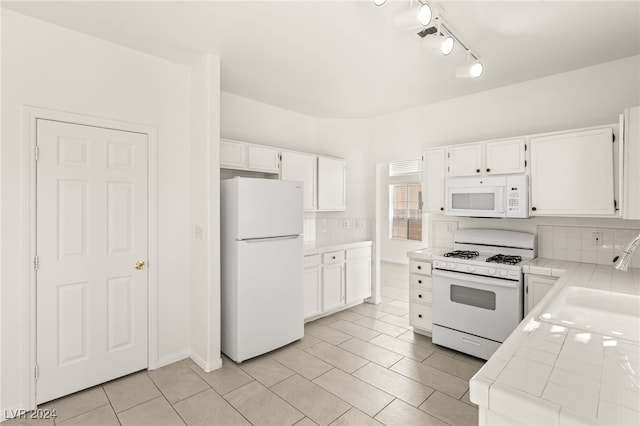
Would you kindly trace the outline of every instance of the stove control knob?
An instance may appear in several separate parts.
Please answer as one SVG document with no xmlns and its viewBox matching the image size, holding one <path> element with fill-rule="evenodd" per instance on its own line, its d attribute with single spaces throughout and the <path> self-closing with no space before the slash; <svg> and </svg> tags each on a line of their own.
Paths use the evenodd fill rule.
<svg viewBox="0 0 640 426">
<path fill-rule="evenodd" d="M 500 276 L 507 276 L 507 271 L 504 270 L 500 270 Z"/>
<path fill-rule="evenodd" d="M 469 266 L 468 269 L 469 272 L 475 272 L 476 270 L 477 269 L 473 266 Z"/>
<path fill-rule="evenodd" d="M 489 269 L 488 272 L 490 275 L 494 275 L 496 274 L 496 270 L 494 269 Z"/>
</svg>

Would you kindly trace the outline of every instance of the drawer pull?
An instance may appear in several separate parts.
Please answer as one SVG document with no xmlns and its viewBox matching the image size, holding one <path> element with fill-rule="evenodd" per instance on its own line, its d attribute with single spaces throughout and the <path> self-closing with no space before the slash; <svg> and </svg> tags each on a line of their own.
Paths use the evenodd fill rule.
<svg viewBox="0 0 640 426">
<path fill-rule="evenodd" d="M 417 268 L 419 270 L 421 270 L 421 265 L 418 265 Z"/>
<path fill-rule="evenodd" d="M 418 283 L 421 284 L 422 284 L 422 280 L 418 280 Z"/>
<path fill-rule="evenodd" d="M 418 298 L 422 298 L 422 294 L 418 294 Z"/>
<path fill-rule="evenodd" d="M 422 314 L 418 314 L 418 318 L 422 318 Z"/>
<path fill-rule="evenodd" d="M 476 346 L 480 346 L 482 344 L 478 341 L 473 340 L 463 337 L 462 336 L 462 341 L 467 343 L 472 344 Z"/>
</svg>

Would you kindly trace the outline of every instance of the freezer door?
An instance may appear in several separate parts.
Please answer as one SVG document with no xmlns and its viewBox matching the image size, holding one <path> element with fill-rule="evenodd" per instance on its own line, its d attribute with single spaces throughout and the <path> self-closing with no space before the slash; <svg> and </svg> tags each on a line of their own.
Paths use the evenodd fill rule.
<svg viewBox="0 0 640 426">
<path fill-rule="evenodd" d="M 303 184 L 300 182 L 265 179 L 238 178 L 237 209 L 237 239 L 246 239 L 293 235 L 303 234 Z"/>
<path fill-rule="evenodd" d="M 238 258 L 237 271 L 237 357 L 235 361 L 240 362 L 283 346 L 303 337 L 304 333 L 303 303 L 303 239 L 301 235 L 291 238 L 280 238 L 260 240 L 237 241 Z"/>
</svg>

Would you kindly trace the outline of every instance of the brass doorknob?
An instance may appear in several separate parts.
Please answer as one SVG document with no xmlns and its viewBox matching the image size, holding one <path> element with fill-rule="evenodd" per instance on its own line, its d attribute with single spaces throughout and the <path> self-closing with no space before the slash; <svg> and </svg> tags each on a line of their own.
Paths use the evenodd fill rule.
<svg viewBox="0 0 640 426">
<path fill-rule="evenodd" d="M 138 270 L 140 270 L 144 268 L 145 264 L 145 262 L 141 260 L 140 260 L 135 263 L 135 268 Z"/>
</svg>

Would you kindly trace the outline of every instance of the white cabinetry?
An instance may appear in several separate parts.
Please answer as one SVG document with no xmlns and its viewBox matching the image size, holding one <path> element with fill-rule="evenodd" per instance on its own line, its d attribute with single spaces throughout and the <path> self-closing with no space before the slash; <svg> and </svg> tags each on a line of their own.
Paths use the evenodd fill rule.
<svg viewBox="0 0 640 426">
<path fill-rule="evenodd" d="M 414 332 L 431 335 L 432 331 L 432 282 L 431 273 L 432 265 L 430 261 L 410 259 L 409 265 L 410 271 L 409 281 L 410 287 L 410 305 L 409 309 L 410 319 L 410 325 L 414 327 Z"/>
<path fill-rule="evenodd" d="M 624 130 L 622 156 L 622 174 L 621 178 L 622 186 L 622 192 L 621 207 L 623 219 L 627 219 L 640 220 L 640 107 L 634 107 L 625 110 L 623 126 Z"/>
<path fill-rule="evenodd" d="M 444 211 L 445 193 L 445 157 L 446 153 L 444 148 L 428 150 L 423 153 L 423 180 L 422 184 L 423 200 L 423 212 L 428 213 L 439 213 Z"/>
<path fill-rule="evenodd" d="M 253 171 L 267 173 L 279 173 L 279 150 L 269 147 L 225 139 L 221 139 L 220 156 L 220 167 L 228 169 L 243 170 Z"/>
<path fill-rule="evenodd" d="M 355 302 L 360 302 L 371 296 L 371 247 L 357 248 L 346 250 L 346 290 L 345 299 L 347 305 Z"/>
<path fill-rule="evenodd" d="M 333 211 L 341 211 L 345 210 L 346 199 L 345 195 L 346 173 L 346 162 L 342 159 L 320 156 L 318 159 L 318 210 Z"/>
<path fill-rule="evenodd" d="M 531 309 L 533 309 L 554 285 L 559 278 L 555 277 L 543 276 L 531 274 L 525 274 L 525 317 Z"/>
<path fill-rule="evenodd" d="M 288 180 L 299 181 L 303 182 L 303 192 L 304 210 L 312 211 L 317 209 L 317 156 L 303 153 L 287 151 L 281 152 L 281 180 Z"/>
<path fill-rule="evenodd" d="M 526 144 L 524 138 L 517 138 L 515 139 L 509 139 L 468 144 L 449 147 L 447 151 L 449 163 L 448 172 L 448 176 L 454 177 L 459 176 L 495 175 L 504 174 L 518 174 L 525 173 L 526 167 Z"/>
<path fill-rule="evenodd" d="M 304 303 L 304 319 L 309 318 L 320 314 L 322 310 L 321 298 L 322 298 L 321 290 L 322 286 L 321 277 L 321 255 L 317 254 L 304 257 Z"/>
<path fill-rule="evenodd" d="M 324 312 L 334 310 L 345 304 L 344 295 L 344 251 L 337 251 L 323 254 L 322 277 L 322 308 Z"/>
<path fill-rule="evenodd" d="M 607 127 L 593 130 L 565 133 L 541 137 L 531 138 L 531 215 L 543 215 L 594 216 L 611 215 L 615 213 L 614 194 L 613 130 Z"/>
</svg>

